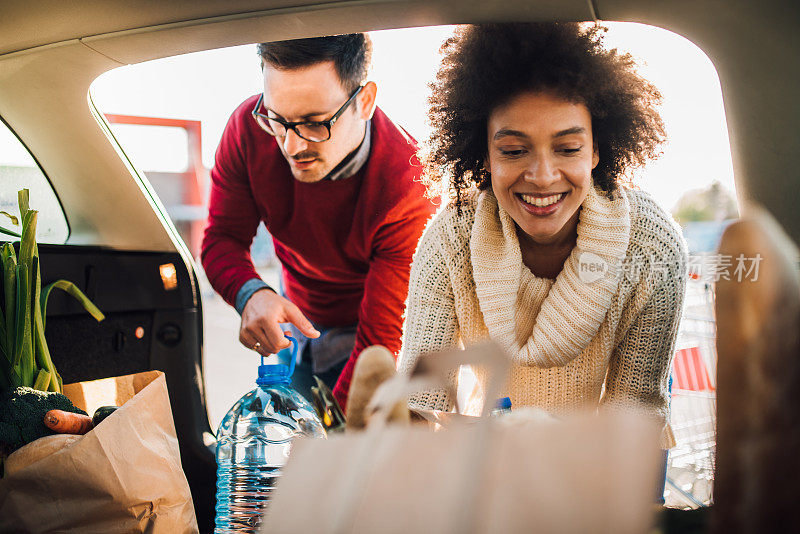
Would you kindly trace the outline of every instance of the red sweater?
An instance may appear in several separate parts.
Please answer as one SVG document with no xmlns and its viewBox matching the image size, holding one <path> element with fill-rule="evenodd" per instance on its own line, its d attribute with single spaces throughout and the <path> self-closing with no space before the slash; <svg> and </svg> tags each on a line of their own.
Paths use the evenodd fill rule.
<svg viewBox="0 0 800 534">
<path fill-rule="evenodd" d="M 370 157 L 355 175 L 334 181 L 303 183 L 295 180 L 274 138 L 262 131 L 249 114 L 258 96 L 250 97 L 230 117 L 217 150 L 210 195 L 208 225 L 203 239 L 201 260 L 212 287 L 232 306 L 243 283 L 258 277 L 248 251 L 261 220 L 274 239 L 276 254 L 281 262 L 285 295 L 313 322 L 324 327 L 358 325 L 355 346 L 333 392 L 344 408 L 356 357 L 366 347 L 380 343 L 396 354 L 400 350 L 402 321 L 412 255 L 426 223 L 435 210 L 435 205 L 424 197 L 425 189 L 418 179 L 422 169 L 416 155 L 415 140 L 377 108 L 372 119 Z"/>
</svg>

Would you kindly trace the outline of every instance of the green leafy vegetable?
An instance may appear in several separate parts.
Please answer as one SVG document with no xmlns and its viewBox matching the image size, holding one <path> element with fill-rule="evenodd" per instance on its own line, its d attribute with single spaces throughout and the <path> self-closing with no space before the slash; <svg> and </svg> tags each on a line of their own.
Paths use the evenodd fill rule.
<svg viewBox="0 0 800 534">
<path fill-rule="evenodd" d="M 44 425 L 44 416 L 50 410 L 55 409 L 87 415 L 84 411 L 75 407 L 67 397 L 59 393 L 41 391 L 27 387 L 19 387 L 0 394 L 0 457 L 7 456 L 17 449 L 37 439 L 54 433 Z"/>
<path fill-rule="evenodd" d="M 18 198 L 22 223 L 21 233 L 6 231 L 0 227 L 0 232 L 20 237 L 19 255 L 11 243 L 4 243 L 0 249 L 2 291 L 3 297 L 0 301 L 0 391 L 25 386 L 44 391 L 62 392 L 62 381 L 52 361 L 44 333 L 47 302 L 51 291 L 56 288 L 66 292 L 80 302 L 87 311 L 98 321 L 103 321 L 104 315 L 73 283 L 65 280 L 58 280 L 42 288 L 36 232 L 38 212 L 29 208 L 29 191 L 25 189 L 19 192 Z M 4 212 L 0 213 L 11 219 L 12 224 L 18 224 L 18 218 Z"/>
</svg>

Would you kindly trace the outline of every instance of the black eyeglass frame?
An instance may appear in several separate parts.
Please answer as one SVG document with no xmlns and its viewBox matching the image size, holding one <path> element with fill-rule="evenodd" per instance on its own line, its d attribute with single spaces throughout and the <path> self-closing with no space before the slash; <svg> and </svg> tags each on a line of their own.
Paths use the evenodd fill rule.
<svg viewBox="0 0 800 534">
<path fill-rule="evenodd" d="M 331 118 L 324 121 L 301 121 L 295 122 L 285 121 L 276 117 L 271 117 L 258 111 L 263 103 L 264 93 L 260 95 L 251 113 L 251 114 L 261 129 L 273 136 L 284 136 L 290 130 L 303 139 L 310 142 L 323 142 L 331 139 L 331 129 L 338 119 L 344 112 L 364 87 L 364 85 L 360 85 L 356 90 L 349 98 L 334 114 Z M 309 139 L 300 133 L 297 128 L 299 126 L 315 127 L 324 126 L 327 131 L 327 137 L 317 140 Z M 282 134 L 276 134 L 269 126 L 269 121 L 273 121 L 283 126 L 286 131 Z"/>
</svg>

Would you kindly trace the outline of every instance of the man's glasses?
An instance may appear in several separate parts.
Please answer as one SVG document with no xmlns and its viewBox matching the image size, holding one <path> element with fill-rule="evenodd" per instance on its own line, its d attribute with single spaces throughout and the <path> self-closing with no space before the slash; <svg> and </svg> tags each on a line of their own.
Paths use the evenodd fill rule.
<svg viewBox="0 0 800 534">
<path fill-rule="evenodd" d="M 360 92 L 364 86 L 363 85 L 358 88 L 333 116 L 329 120 L 315 122 L 311 121 L 289 122 L 275 117 L 271 117 L 260 112 L 261 106 L 263 102 L 263 92 L 259 97 L 252 112 L 253 117 L 264 131 L 271 135 L 279 137 L 285 136 L 288 130 L 292 130 L 301 138 L 311 142 L 320 142 L 327 141 L 331 136 L 331 128 L 346 109 Z"/>
</svg>

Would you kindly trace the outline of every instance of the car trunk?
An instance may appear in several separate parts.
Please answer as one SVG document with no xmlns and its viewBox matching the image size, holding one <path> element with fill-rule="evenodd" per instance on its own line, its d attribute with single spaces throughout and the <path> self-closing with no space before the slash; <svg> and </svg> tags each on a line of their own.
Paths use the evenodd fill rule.
<svg viewBox="0 0 800 534">
<path fill-rule="evenodd" d="M 214 442 L 206 410 L 202 371 L 202 314 L 194 272 L 178 253 L 128 251 L 90 246 L 40 245 L 42 280 L 46 283 L 59 279 L 73 280 L 105 314 L 107 318 L 98 324 L 74 299 L 61 292 L 54 292 L 49 301 L 46 322 L 46 336 L 53 360 L 65 384 L 159 369 L 166 374 L 172 411 L 181 451 L 181 460 L 191 489 L 201 531 L 212 530 L 215 486 Z M 142 471 L 146 476 L 147 466 L 142 466 Z"/>
</svg>

